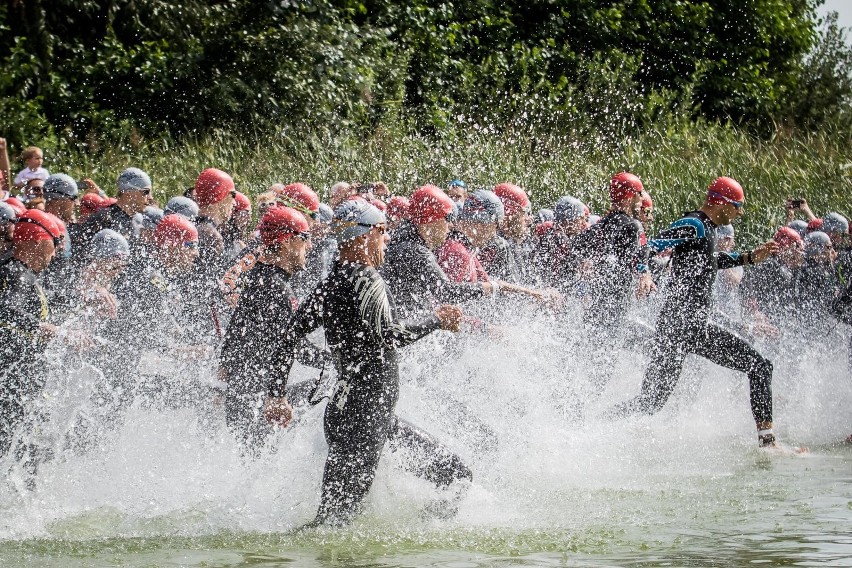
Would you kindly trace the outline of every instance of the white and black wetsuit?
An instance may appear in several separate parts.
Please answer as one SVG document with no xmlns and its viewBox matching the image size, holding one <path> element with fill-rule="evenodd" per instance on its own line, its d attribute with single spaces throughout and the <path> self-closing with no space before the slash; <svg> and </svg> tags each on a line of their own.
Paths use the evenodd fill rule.
<svg viewBox="0 0 852 568">
<path fill-rule="evenodd" d="M 759 423 L 772 421 L 772 364 L 744 340 L 728 331 L 708 322 L 712 307 L 712 292 L 717 270 L 745 265 L 745 257 L 736 253 L 717 252 L 715 246 L 715 224 L 702 211 L 693 211 L 686 214 L 648 244 L 656 250 L 672 249 L 670 282 L 666 290 L 662 309 L 657 322 L 652 358 L 645 375 L 640 395 L 622 407 L 622 411 L 652 413 L 661 409 L 673 391 L 679 379 L 685 356 L 690 353 L 704 357 L 719 365 L 746 373 L 749 379 L 751 408 L 755 421 Z"/>
<path fill-rule="evenodd" d="M 457 456 L 414 427 L 396 418 L 394 412 L 399 394 L 397 349 L 417 340 L 439 328 L 439 320 L 432 314 L 408 322 L 395 319 L 394 308 L 383 279 L 375 269 L 359 264 L 336 262 L 327 278 L 298 310 L 287 338 L 292 347 L 318 326 L 323 325 L 338 375 L 338 385 L 325 411 L 325 433 L 329 448 L 323 477 L 321 502 L 315 523 L 346 524 L 357 514 L 372 483 L 382 450 L 389 439 L 392 445 L 404 445 L 412 449 L 418 459 L 412 460 L 414 472 L 441 487 L 449 486 L 454 480 L 472 479 L 472 473 Z M 285 394 L 286 374 L 270 383 L 269 395 L 278 397 Z"/>
<path fill-rule="evenodd" d="M 220 362 L 227 374 L 227 388 L 225 400 L 226 420 L 228 426 L 240 441 L 244 450 L 255 454 L 272 430 L 261 414 L 270 381 L 289 370 L 292 355 L 286 343 L 286 332 L 299 304 L 290 284 L 290 274 L 282 268 L 259 262 L 242 276 L 244 285 L 239 301 L 227 329 L 220 356 Z M 330 363 L 330 354 L 302 338 L 296 350 L 297 360 L 306 365 L 320 368 Z M 293 406 L 305 402 L 314 386 L 313 380 L 287 387 L 287 398 Z"/>
</svg>

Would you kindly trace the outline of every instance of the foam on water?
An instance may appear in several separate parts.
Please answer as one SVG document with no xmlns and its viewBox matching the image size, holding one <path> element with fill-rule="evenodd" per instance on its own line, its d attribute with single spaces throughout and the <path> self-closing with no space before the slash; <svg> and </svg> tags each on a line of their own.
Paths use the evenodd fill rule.
<svg viewBox="0 0 852 568">
<path fill-rule="evenodd" d="M 450 521 L 439 521 L 422 513 L 428 503 L 440 495 L 435 488 L 404 470 L 405 454 L 385 452 L 362 519 L 356 521 L 356 530 L 385 538 L 438 539 L 450 544 L 466 537 L 484 544 L 496 534 L 523 541 L 532 532 L 544 545 L 554 538 L 566 545 L 586 534 L 585 546 L 594 546 L 595 539 L 633 541 L 644 528 L 660 523 L 692 522 L 745 513 L 767 500 L 783 502 L 786 492 L 761 476 L 764 454 L 757 449 L 745 376 L 690 357 L 680 383 L 666 408 L 656 416 L 611 420 L 600 417 L 607 408 L 637 394 L 647 359 L 642 353 L 624 349 L 615 354 L 613 378 L 601 395 L 589 398 L 584 387 L 590 359 L 577 341 L 580 317 L 575 314 L 556 319 L 519 302 L 510 311 L 529 316 L 502 328 L 502 336 L 460 335 L 452 346 L 443 332 L 405 350 L 402 391 L 397 414 L 426 429 L 461 455 L 474 471 L 475 481 L 460 502 L 459 514 Z M 89 400 L 95 383 L 103 378 L 93 369 L 60 359 L 42 404 L 49 419 L 32 435 L 54 447 L 55 457 L 42 465 L 34 492 L 24 488 L 21 470 L 7 458 L 2 465 L 13 469 L 0 488 L 0 540 L 41 538 L 77 540 L 110 537 L 204 536 L 225 533 L 280 533 L 312 519 L 317 506 L 326 447 L 322 432 L 323 405 L 300 409 L 297 424 L 279 433 L 259 460 L 245 461 L 224 423 L 222 406 L 210 397 L 191 407 L 169 408 L 136 400 L 118 426 L 103 429 L 95 442 L 82 449 L 68 443 L 77 416 L 84 411 L 92 422 L 108 421 Z M 774 385 L 776 432 L 784 442 L 814 446 L 830 444 L 852 433 L 852 390 L 845 344 L 811 347 L 784 344 L 775 360 Z M 291 380 L 314 378 L 318 371 L 297 367 Z M 179 381 L 209 380 L 209 370 L 200 377 L 182 376 Z"/>
</svg>

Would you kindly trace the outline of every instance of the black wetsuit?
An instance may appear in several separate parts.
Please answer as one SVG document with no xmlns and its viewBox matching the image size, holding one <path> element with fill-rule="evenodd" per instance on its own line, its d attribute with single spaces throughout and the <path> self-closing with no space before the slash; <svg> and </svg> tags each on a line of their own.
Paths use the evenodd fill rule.
<svg viewBox="0 0 852 568">
<path fill-rule="evenodd" d="M 637 268 L 643 266 L 645 257 L 642 240 L 643 230 L 640 222 L 622 211 L 611 211 L 596 224 L 576 237 L 577 244 L 594 264 L 589 284 L 591 302 L 584 316 L 585 323 L 597 329 L 605 329 L 608 334 L 622 325 L 626 314 Z"/>
<path fill-rule="evenodd" d="M 832 312 L 835 317 L 847 325 L 852 325 L 852 248 L 846 247 L 838 252 L 838 258 L 836 264 L 836 271 L 840 285 L 844 288 L 843 292 L 837 298 L 834 303 Z M 848 358 L 850 366 L 852 366 L 852 334 L 849 334 L 848 343 Z"/>
<path fill-rule="evenodd" d="M 835 264 L 837 277 L 839 282 L 842 287 L 847 287 L 852 285 L 852 247 L 848 246 L 837 247 L 837 259 Z"/>
<path fill-rule="evenodd" d="M 75 307 L 76 298 L 74 292 L 74 286 L 80 275 L 82 264 L 79 260 L 88 256 L 86 251 L 75 251 L 73 243 L 81 241 L 78 235 L 82 229 L 79 223 L 68 223 L 67 228 L 67 237 L 66 248 L 56 250 L 56 254 L 46 269 L 39 275 L 41 283 L 51 308 L 51 322 L 59 323 L 68 317 Z"/>
<path fill-rule="evenodd" d="M 110 229 L 119 233 L 131 242 L 134 237 L 132 217 L 123 211 L 116 203 L 108 207 L 102 208 L 93 213 L 73 231 L 70 235 L 72 243 L 72 250 L 75 256 L 82 255 L 87 251 L 89 243 L 96 233 L 104 229 Z"/>
<path fill-rule="evenodd" d="M 832 315 L 845 324 L 852 326 L 852 281 L 850 281 L 846 288 L 838 297 L 834 302 L 832 308 Z"/>
<path fill-rule="evenodd" d="M 318 242 L 312 242 L 312 247 L 306 256 L 305 269 L 294 274 L 291 280 L 292 288 L 298 298 L 303 299 L 308 296 L 326 275 L 333 261 L 337 255 L 337 244 L 336 240 L 328 238 Z"/>
<path fill-rule="evenodd" d="M 140 280 L 145 278 L 147 274 L 153 270 L 154 262 L 152 245 L 147 245 L 138 240 L 134 240 L 130 243 L 130 253 L 126 267 L 117 278 L 113 286 L 112 290 L 119 302 L 131 297 L 135 294 L 135 290 Z"/>
<path fill-rule="evenodd" d="M 289 370 L 290 353 L 286 344 L 286 331 L 298 306 L 296 297 L 290 285 L 290 274 L 281 268 L 259 262 L 253 268 L 242 276 L 243 290 L 226 332 L 219 360 L 227 373 L 228 386 L 225 401 L 227 424 L 249 452 L 257 452 L 271 430 L 261 415 L 270 380 Z M 329 354 L 303 338 L 296 353 L 299 362 L 314 367 L 323 367 L 331 362 Z M 313 386 L 313 380 L 288 387 L 287 398 L 293 406 L 305 401 Z"/>
<path fill-rule="evenodd" d="M 772 325 L 779 326 L 786 323 L 793 311 L 794 297 L 794 272 L 776 258 L 771 258 L 766 261 L 745 271 L 739 289 L 740 300 L 747 314 L 755 309 L 766 317 Z"/>
<path fill-rule="evenodd" d="M 493 239 L 480 250 L 477 256 L 488 275 L 493 279 L 519 284 L 530 284 L 536 280 L 536 274 L 530 262 L 532 253 L 532 244 L 529 239 L 519 242 L 498 233 Z"/>
<path fill-rule="evenodd" d="M 840 289 L 840 285 L 835 268 L 832 264 L 815 262 L 811 259 L 807 259 L 797 271 L 794 280 L 794 301 L 795 309 L 799 319 L 799 327 L 807 337 L 814 330 L 826 330 L 827 317 Z"/>
<path fill-rule="evenodd" d="M 95 352 L 96 363 L 103 371 L 107 380 L 108 399 L 116 410 L 126 407 L 137 394 L 149 394 L 153 402 L 170 404 L 192 404 L 197 393 L 190 391 L 197 383 L 171 384 L 157 376 L 148 383 L 140 380 L 139 364 L 144 351 L 160 352 L 165 355 L 174 354 L 174 347 L 209 345 L 213 340 L 206 328 L 193 320 L 190 306 L 195 300 L 177 285 L 180 275 L 168 273 L 156 260 L 151 259 L 146 268 L 140 271 L 132 287 L 125 288 L 120 296 L 117 317 L 103 325 L 103 337 L 109 342 Z M 175 387 L 168 401 L 166 389 Z M 186 362 L 186 366 L 197 367 L 197 363 Z"/>
<path fill-rule="evenodd" d="M 552 229 L 543 235 L 531 256 L 531 267 L 537 272 L 537 280 L 543 285 L 556 288 L 565 295 L 575 296 L 577 292 L 579 269 L 583 260 L 588 254 L 585 248 L 585 241 L 577 235 L 569 236 L 562 232 Z"/>
<path fill-rule="evenodd" d="M 685 356 L 690 353 L 704 357 L 719 365 L 746 373 L 749 379 L 751 408 L 756 423 L 772 423 L 772 395 L 771 390 L 772 364 L 741 338 L 708 322 L 712 307 L 712 292 L 717 270 L 741 266 L 745 263 L 745 257 L 736 253 L 717 252 L 715 248 L 716 225 L 702 211 L 693 211 L 676 221 L 649 245 L 658 250 L 673 249 L 671 260 L 671 275 L 657 323 L 652 359 L 646 371 L 640 396 L 623 406 L 623 411 L 652 413 L 661 409 L 673 391 L 679 379 Z"/>
<path fill-rule="evenodd" d="M 420 459 L 413 460 L 414 472 L 443 488 L 456 480 L 473 478 L 471 472 L 457 456 L 414 427 L 397 419 L 394 412 L 399 393 L 397 349 L 421 338 L 439 328 L 439 320 L 432 314 L 415 320 L 403 322 L 395 319 L 394 308 L 384 281 L 376 270 L 359 264 L 336 262 L 326 281 L 300 306 L 288 336 L 291 346 L 322 324 L 338 375 L 338 385 L 325 411 L 325 435 L 330 448 L 323 476 L 321 503 L 315 523 L 346 524 L 357 514 L 372 483 L 379 458 L 387 441 L 411 448 Z M 286 374 L 270 384 L 270 396 L 285 395 Z"/>
<path fill-rule="evenodd" d="M 455 282 L 449 279 L 438 263 L 434 253 L 428 248 L 412 223 L 404 221 L 397 230 L 392 233 L 392 238 L 387 250 L 381 273 L 397 303 L 398 308 L 403 316 L 418 312 L 431 311 L 437 303 L 454 303 L 481 298 L 483 294 L 482 286 L 476 283 L 464 282 Z"/>
<path fill-rule="evenodd" d="M 47 342 L 39 328 L 40 324 L 45 323 L 49 315 L 48 300 L 38 281 L 37 275 L 23 263 L 13 258 L 8 258 L 0 267 L 0 457 L 4 457 L 11 447 L 15 431 L 24 420 L 26 404 L 41 391 L 44 384 L 44 371 L 38 360 Z"/>
<path fill-rule="evenodd" d="M 194 299 L 187 308 L 192 320 L 205 329 L 207 333 L 221 338 L 227 325 L 230 312 L 221 289 L 221 281 L 225 272 L 232 265 L 232 261 L 225 253 L 225 242 L 220 229 L 211 218 L 200 216 L 195 220 L 199 236 L 199 254 L 192 271 L 175 280 L 175 285 L 181 289 L 185 295 Z"/>
</svg>

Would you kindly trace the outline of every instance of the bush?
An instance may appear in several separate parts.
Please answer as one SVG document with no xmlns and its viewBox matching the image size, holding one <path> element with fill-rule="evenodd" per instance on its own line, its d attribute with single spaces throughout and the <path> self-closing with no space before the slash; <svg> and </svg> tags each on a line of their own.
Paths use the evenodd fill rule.
<svg viewBox="0 0 852 568">
<path fill-rule="evenodd" d="M 847 103 L 849 60 L 835 25 L 818 37 L 814 0 L 612 1 L 500 0 L 415 0 L 405 3 L 371 0 L 289 0 L 277 2 L 185 0 L 179 3 L 150 0 L 118 3 L 101 0 L 66 0 L 60 3 L 11 2 L 0 5 L 0 59 L 6 72 L 0 82 L 0 119 L 14 149 L 38 139 L 83 143 L 94 153 L 116 145 L 116 141 L 205 135 L 218 128 L 299 138 L 309 132 L 365 131 L 400 113 L 425 133 L 437 134 L 460 123 L 493 121 L 500 126 L 528 116 L 549 113 L 574 125 L 623 135 L 659 120 L 679 123 L 683 116 L 730 122 L 768 133 L 778 120 L 815 128 L 840 116 Z"/>
</svg>

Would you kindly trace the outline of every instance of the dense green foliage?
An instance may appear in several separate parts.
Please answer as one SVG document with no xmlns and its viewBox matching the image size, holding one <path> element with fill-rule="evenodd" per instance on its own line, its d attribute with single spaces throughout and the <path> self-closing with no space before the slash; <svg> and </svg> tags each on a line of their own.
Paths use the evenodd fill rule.
<svg viewBox="0 0 852 568">
<path fill-rule="evenodd" d="M 849 49 L 834 25 L 819 32 L 814 0 L 413 0 L 403 3 L 375 0 L 184 1 L 6 0 L 0 7 L 0 129 L 18 150 L 23 143 L 83 142 L 96 152 L 133 133 L 137 137 L 205 135 L 218 128 L 235 128 L 251 137 L 258 131 L 294 138 L 309 133 L 370 128 L 394 115 L 413 117 L 418 131 L 434 133 L 465 120 L 502 123 L 524 115 L 552 114 L 571 128 L 621 130 L 650 124 L 671 113 L 749 125 L 768 132 L 767 125 L 784 121 L 811 127 L 839 118 L 849 101 Z"/>
</svg>

